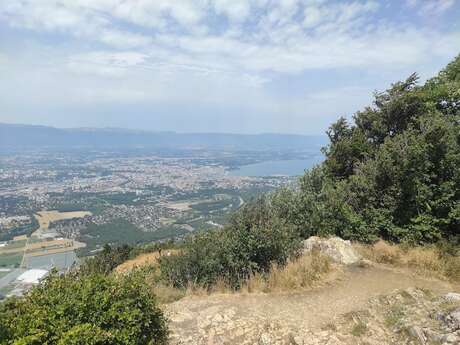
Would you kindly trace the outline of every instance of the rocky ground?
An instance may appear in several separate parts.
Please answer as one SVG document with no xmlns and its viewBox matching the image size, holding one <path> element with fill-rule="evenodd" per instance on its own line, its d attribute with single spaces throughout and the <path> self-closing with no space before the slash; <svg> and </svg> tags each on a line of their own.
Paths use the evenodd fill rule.
<svg viewBox="0 0 460 345">
<path fill-rule="evenodd" d="M 168 306 L 167 313 L 171 321 L 171 344 L 259 344 L 263 345 L 278 344 L 306 345 L 321 344 L 336 345 L 376 344 L 460 344 L 460 295 L 451 293 L 459 289 L 444 282 L 416 277 L 407 272 L 375 265 L 369 267 L 355 266 L 346 268 L 340 279 L 323 287 L 303 292 L 285 294 L 234 294 L 187 297 Z"/>
</svg>

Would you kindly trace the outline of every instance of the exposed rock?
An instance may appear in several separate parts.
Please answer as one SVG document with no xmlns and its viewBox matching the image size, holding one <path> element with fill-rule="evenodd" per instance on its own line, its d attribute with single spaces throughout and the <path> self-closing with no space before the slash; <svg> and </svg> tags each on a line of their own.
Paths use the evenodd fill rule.
<svg viewBox="0 0 460 345">
<path fill-rule="evenodd" d="M 407 278 L 404 273 L 396 273 L 374 266 L 369 269 L 374 272 L 369 276 L 361 270 L 346 270 L 353 279 L 344 280 L 332 287 L 290 294 L 245 294 L 217 294 L 203 297 L 185 298 L 168 306 L 168 317 L 171 321 L 171 345 L 335 345 L 392 345 L 399 344 L 412 345 L 425 344 L 460 345 L 460 332 L 458 328 L 460 317 L 460 301 L 449 301 L 445 299 L 446 294 L 427 289 L 424 284 L 438 288 L 438 283 L 431 280 L 422 281 L 414 277 Z M 357 297 L 364 287 L 365 296 L 361 299 Z M 412 288 L 420 283 L 424 288 Z M 395 290 L 395 286 L 404 286 Z M 404 279 L 408 279 L 407 283 L 403 283 Z M 389 286 L 383 286 L 390 281 Z"/>
<path fill-rule="evenodd" d="M 458 330 L 460 330 L 460 308 L 459 308 L 454 311 L 448 314 L 445 321 L 446 321 L 446 323 L 452 332 L 454 332 Z"/>
<path fill-rule="evenodd" d="M 289 342 L 293 345 L 303 345 L 304 343 L 302 338 L 298 336 L 293 336 L 289 338 Z"/>
<path fill-rule="evenodd" d="M 408 328 L 408 332 L 411 337 L 415 339 L 418 343 L 423 345 L 426 344 L 426 340 L 423 332 L 421 328 L 417 326 L 412 326 Z"/>
<path fill-rule="evenodd" d="M 259 340 L 259 344 L 262 345 L 271 345 L 272 343 L 272 341 L 270 335 L 266 333 L 264 333 L 260 336 Z"/>
<path fill-rule="evenodd" d="M 350 241 L 344 240 L 338 237 L 325 238 L 321 238 L 316 236 L 312 236 L 303 242 L 304 253 L 307 253 L 316 250 L 329 257 L 335 262 L 347 265 L 357 263 L 362 259 L 360 255 L 356 252 L 352 246 Z"/>
<path fill-rule="evenodd" d="M 460 339 L 456 335 L 452 333 L 453 334 L 448 334 L 443 337 L 442 339 L 442 343 L 445 344 L 459 344 Z"/>
<path fill-rule="evenodd" d="M 447 301 L 451 302 L 455 302 L 460 301 L 460 293 L 449 292 L 451 293 L 447 293 L 444 297 Z"/>
<path fill-rule="evenodd" d="M 439 343 L 441 343 L 442 339 L 442 335 L 437 332 L 434 331 L 429 329 L 424 329 L 424 332 L 427 338 L 430 342 Z"/>
</svg>

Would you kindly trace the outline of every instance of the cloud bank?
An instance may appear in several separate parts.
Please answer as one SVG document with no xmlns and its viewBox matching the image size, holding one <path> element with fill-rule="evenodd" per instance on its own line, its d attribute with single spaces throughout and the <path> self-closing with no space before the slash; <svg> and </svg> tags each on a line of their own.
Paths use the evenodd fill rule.
<svg viewBox="0 0 460 345">
<path fill-rule="evenodd" d="M 173 119 L 189 118 L 189 122 L 222 122 L 214 127 L 218 130 L 231 122 L 232 113 L 239 112 L 251 117 L 249 131 L 258 131 L 253 126 L 260 119 L 270 119 L 263 130 L 298 131 L 298 126 L 289 127 L 281 117 L 288 117 L 294 121 L 312 121 L 314 131 L 323 130 L 328 120 L 351 110 L 350 96 L 357 107 L 369 100 L 369 94 L 373 89 L 414 70 L 429 75 L 460 51 L 460 29 L 456 24 L 459 18 L 458 4 L 456 0 L 406 1 L 248 0 L 13 0 L 0 3 L 0 34 L 6 38 L 0 47 L 0 68 L 6 76 L 0 82 L 8 122 L 13 115 L 25 120 L 33 120 L 32 108 L 38 121 L 78 124 L 75 120 L 68 122 L 58 112 L 77 108 L 96 117 L 82 115 L 82 122 L 92 118 L 95 125 L 110 124 L 112 120 L 127 123 L 120 114 L 104 121 L 101 114 L 114 114 L 113 108 L 119 105 L 151 124 L 161 122 L 169 108 Z M 197 111 L 186 111 L 189 106 L 206 113 L 201 116 Z M 22 89 L 20 96 L 10 90 L 15 87 Z M 213 130 L 213 126 L 200 124 L 203 130 Z M 309 127 L 305 124 L 300 131 L 307 132 Z"/>
</svg>

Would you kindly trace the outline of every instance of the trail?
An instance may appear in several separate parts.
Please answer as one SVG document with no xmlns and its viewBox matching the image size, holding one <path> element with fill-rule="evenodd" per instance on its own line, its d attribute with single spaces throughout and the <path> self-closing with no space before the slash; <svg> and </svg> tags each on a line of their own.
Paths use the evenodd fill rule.
<svg viewBox="0 0 460 345">
<path fill-rule="evenodd" d="M 459 291 L 458 287 L 454 287 L 447 283 L 413 276 L 410 272 L 401 271 L 379 266 L 374 266 L 367 268 L 349 268 L 339 280 L 324 287 L 304 292 L 284 294 L 225 294 L 196 297 L 187 297 L 168 306 L 167 313 L 171 321 L 172 344 L 232 344 L 251 343 L 251 337 L 270 325 L 277 327 L 288 328 L 294 332 L 300 329 L 319 329 L 341 315 L 366 308 L 366 304 L 371 298 L 390 293 L 397 289 L 406 289 L 412 287 L 428 289 L 437 294 L 453 291 Z M 221 340 L 216 341 L 216 337 Z"/>
</svg>

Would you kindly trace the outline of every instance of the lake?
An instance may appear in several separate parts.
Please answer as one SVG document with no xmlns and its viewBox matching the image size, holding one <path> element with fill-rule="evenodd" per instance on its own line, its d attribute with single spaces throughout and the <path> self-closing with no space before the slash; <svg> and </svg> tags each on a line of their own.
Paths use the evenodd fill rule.
<svg viewBox="0 0 460 345">
<path fill-rule="evenodd" d="M 289 176 L 295 176 L 302 175 L 305 169 L 308 169 L 323 161 L 324 157 L 320 155 L 308 159 L 294 160 L 287 160 L 269 161 L 242 166 L 235 170 L 229 171 L 229 176 L 274 176 L 278 175 Z"/>
</svg>

